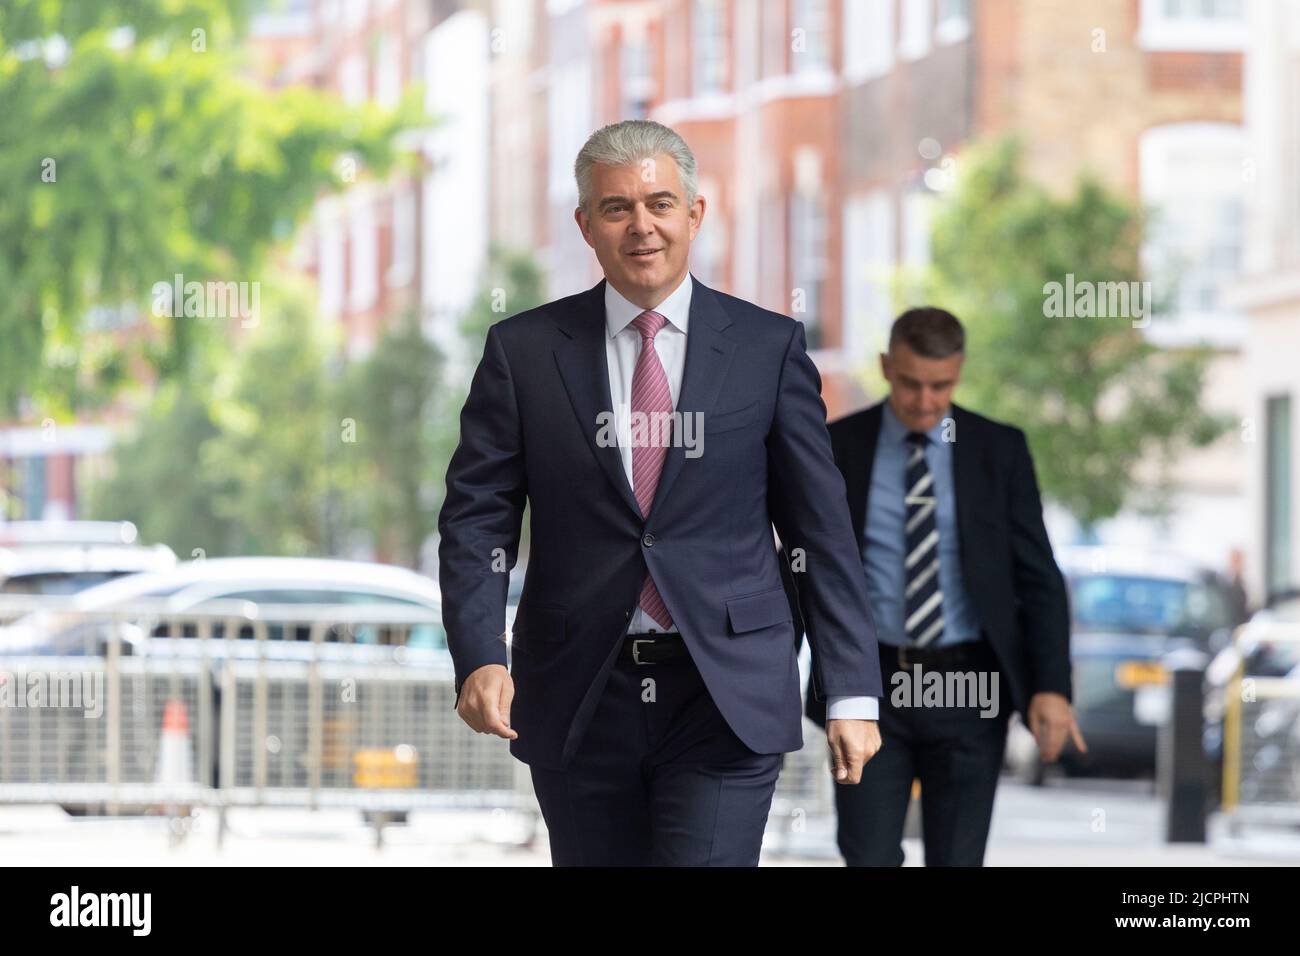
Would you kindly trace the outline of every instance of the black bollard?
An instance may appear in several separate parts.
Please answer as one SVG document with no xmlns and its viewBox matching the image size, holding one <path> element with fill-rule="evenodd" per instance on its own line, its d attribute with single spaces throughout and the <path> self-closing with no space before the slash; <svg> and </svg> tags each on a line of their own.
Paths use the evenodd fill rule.
<svg viewBox="0 0 1300 956">
<path fill-rule="evenodd" d="M 1206 811 L 1208 803 L 1208 770 L 1203 743 L 1203 681 L 1208 659 L 1204 653 L 1190 647 L 1169 652 L 1163 660 L 1171 685 L 1169 715 L 1160 727 L 1157 760 L 1159 791 L 1165 803 L 1165 840 L 1170 843 L 1206 843 Z"/>
</svg>

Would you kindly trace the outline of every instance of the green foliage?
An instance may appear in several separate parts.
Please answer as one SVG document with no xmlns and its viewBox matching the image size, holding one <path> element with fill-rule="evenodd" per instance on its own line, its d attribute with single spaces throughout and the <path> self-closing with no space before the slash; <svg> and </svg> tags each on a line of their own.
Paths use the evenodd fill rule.
<svg viewBox="0 0 1300 956">
<path fill-rule="evenodd" d="M 348 521 L 366 529 L 389 561 L 418 569 L 424 540 L 435 530 L 440 499 L 436 494 L 438 464 L 447 458 L 439 435 L 442 422 L 459 411 L 451 405 L 444 380 L 445 364 L 442 354 L 421 330 L 417 312 L 410 311 L 379 339 L 372 354 L 348 369 L 342 405 L 344 423 L 355 424 L 355 442 L 341 446 L 341 464 L 349 475 Z"/>
<path fill-rule="evenodd" d="M 1140 210 L 1092 179 L 1081 178 L 1073 195 L 1060 200 L 1022 176 L 1018 143 L 1009 139 L 965 154 L 959 185 L 933 221 L 933 270 L 927 298 L 957 315 L 968 328 L 967 360 L 957 398 L 975 409 L 1025 429 L 1044 493 L 1061 504 L 1086 528 L 1117 513 L 1135 491 L 1135 469 L 1147 457 L 1167 465 L 1182 448 L 1208 444 L 1228 427 L 1227 419 L 1202 411 L 1200 403 L 1207 353 L 1203 348 L 1164 352 L 1151 345 L 1130 317 L 1047 317 L 1044 287 L 1073 273 L 1075 283 L 1140 281 L 1139 256 L 1143 224 Z"/>
<path fill-rule="evenodd" d="M 288 237 L 320 192 L 349 178 L 341 157 L 381 174 L 394 160 L 390 142 L 398 128 L 417 121 L 411 99 L 396 116 L 368 107 L 351 111 L 325 95 L 296 87 L 272 95 L 245 77 L 244 48 L 238 44 L 250 4 L 248 0 L 7 0 L 0 8 L 0 285 L 0 416 L 13 413 L 27 395 L 39 413 L 67 417 L 74 409 L 105 400 L 126 380 L 124 370 L 133 358 L 144 358 L 164 375 L 185 375 L 195 352 L 211 345 L 210 329 L 192 321 L 151 314 L 151 288 L 180 272 L 189 280 L 258 281 L 272 243 Z M 119 326 L 142 319 L 155 327 L 151 334 L 105 335 L 88 328 L 94 305 L 117 311 Z M 126 25 L 134 32 L 125 41 L 115 29 Z"/>
<path fill-rule="evenodd" d="M 166 542 L 184 558 L 200 548 L 206 556 L 252 554 L 323 555 L 333 550 L 328 503 L 345 495 L 345 473 L 336 466 L 342 444 L 336 417 L 335 377 L 329 373 L 328 357 L 337 344 L 322 332 L 303 289 L 273 290 L 263 300 L 260 321 L 245 331 L 233 355 L 202 363 L 186 381 L 165 382 L 134 428 L 112 449 L 113 474 L 89 492 L 91 516 L 135 521 L 144 540 Z"/>
</svg>

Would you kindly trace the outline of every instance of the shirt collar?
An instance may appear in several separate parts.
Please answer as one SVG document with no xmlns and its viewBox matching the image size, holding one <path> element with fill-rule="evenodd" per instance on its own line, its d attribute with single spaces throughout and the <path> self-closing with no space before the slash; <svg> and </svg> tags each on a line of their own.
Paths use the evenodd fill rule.
<svg viewBox="0 0 1300 956">
<path fill-rule="evenodd" d="M 884 402 L 882 421 L 882 440 L 899 444 L 905 443 L 910 432 L 893 411 L 887 397 Z M 935 426 L 926 433 L 929 442 L 937 445 L 942 442 L 945 421 L 951 416 L 951 405 Z"/>
<path fill-rule="evenodd" d="M 689 270 L 681 283 L 660 303 L 652 310 L 664 316 L 668 323 L 685 335 L 687 330 L 692 289 L 692 277 Z M 630 302 L 615 289 L 612 283 L 605 281 L 605 304 L 607 331 L 610 338 L 615 337 L 645 310 Z"/>
</svg>

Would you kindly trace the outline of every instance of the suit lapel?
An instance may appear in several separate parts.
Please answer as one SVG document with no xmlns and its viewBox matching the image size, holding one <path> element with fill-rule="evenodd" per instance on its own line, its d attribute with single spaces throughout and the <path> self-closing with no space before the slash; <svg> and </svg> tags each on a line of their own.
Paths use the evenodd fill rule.
<svg viewBox="0 0 1300 956">
<path fill-rule="evenodd" d="M 566 316 L 557 316 L 557 324 L 565 337 L 554 349 L 554 356 L 576 417 L 600 466 L 625 503 L 640 518 L 641 512 L 623 467 L 619 448 L 614 445 L 601 446 L 596 439 L 601 412 L 612 414 L 613 407 L 607 364 L 604 298 L 606 279 L 578 297 L 578 307 Z M 704 421 L 714 407 L 736 346 L 721 333 L 732 323 L 715 295 L 693 275 L 685 363 L 676 411 L 704 413 Z M 668 451 L 652 508 L 665 499 L 684 464 L 686 448 L 677 442 Z"/>
<path fill-rule="evenodd" d="M 605 279 L 578 298 L 578 308 L 568 315 L 557 317 L 557 323 L 565 338 L 554 348 L 554 357 L 581 430 L 605 475 L 625 502 L 640 517 L 640 510 L 624 471 L 619 449 L 615 444 L 601 445 L 597 440 L 599 422 L 608 421 L 613 412 L 605 346 L 606 332 L 604 309 Z"/>
<path fill-rule="evenodd" d="M 954 403 L 950 406 L 954 423 L 955 439 L 953 443 L 953 482 L 960 550 L 964 569 L 969 565 L 966 543 L 975 539 L 970 527 L 971 518 L 981 498 L 978 450 L 970 431 L 974 424 L 967 412 Z"/>
<path fill-rule="evenodd" d="M 720 333 L 732 323 L 716 296 L 693 275 L 686 350 L 683 378 L 676 410 L 685 414 L 702 413 L 701 422 L 706 422 L 714 407 L 734 354 L 735 344 Z M 675 441 L 668 451 L 651 509 L 651 516 L 658 504 L 666 499 L 684 463 L 686 449 L 680 442 Z"/>
</svg>

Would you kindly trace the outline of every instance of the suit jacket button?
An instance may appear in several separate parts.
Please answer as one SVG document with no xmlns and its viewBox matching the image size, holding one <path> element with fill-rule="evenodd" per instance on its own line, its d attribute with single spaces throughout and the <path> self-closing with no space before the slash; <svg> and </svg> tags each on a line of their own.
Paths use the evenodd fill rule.
<svg viewBox="0 0 1300 956">
<path fill-rule="evenodd" d="M 655 540 L 655 535 L 648 533 L 643 536 L 643 545 L 648 548 L 653 547 Z"/>
</svg>

